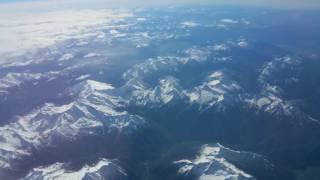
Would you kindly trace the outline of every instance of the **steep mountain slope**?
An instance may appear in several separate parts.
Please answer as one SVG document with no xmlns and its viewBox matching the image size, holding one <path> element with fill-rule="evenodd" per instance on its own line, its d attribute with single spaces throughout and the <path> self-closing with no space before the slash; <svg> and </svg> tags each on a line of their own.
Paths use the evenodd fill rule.
<svg viewBox="0 0 320 180">
<path fill-rule="evenodd" d="M 24 116 L 19 117 L 16 121 L 7 125 L 0 127 L 1 131 L 0 151 L 1 153 L 1 173 L 6 169 L 10 170 L 20 170 L 19 162 L 25 159 L 33 156 L 33 154 L 44 149 L 56 148 L 65 144 L 71 143 L 86 136 L 92 137 L 121 135 L 125 136 L 142 127 L 145 122 L 142 117 L 129 114 L 125 111 L 121 110 L 122 104 L 125 101 L 119 97 L 108 95 L 114 89 L 111 85 L 94 81 L 88 80 L 77 85 L 70 89 L 71 94 L 75 99 L 67 105 L 57 106 L 49 103 Z"/>
</svg>

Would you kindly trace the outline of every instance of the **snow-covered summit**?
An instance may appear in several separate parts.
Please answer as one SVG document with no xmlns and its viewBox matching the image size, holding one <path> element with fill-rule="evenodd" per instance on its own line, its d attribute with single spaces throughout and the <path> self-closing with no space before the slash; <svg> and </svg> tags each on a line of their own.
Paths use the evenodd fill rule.
<svg viewBox="0 0 320 180">
<path fill-rule="evenodd" d="M 49 166 L 39 167 L 33 169 L 28 175 L 20 180 L 33 180 L 37 179 L 46 180 L 88 180 L 121 180 L 126 179 L 127 175 L 122 168 L 112 161 L 105 159 L 103 159 L 93 165 L 85 165 L 80 169 L 71 171 L 67 169 L 68 164 L 62 163 L 56 163 Z"/>
<path fill-rule="evenodd" d="M 195 159 L 189 159 L 174 161 L 174 164 L 178 165 L 179 169 L 178 173 L 184 176 L 190 176 L 200 180 L 214 180 L 218 179 L 225 180 L 241 180 L 248 179 L 252 180 L 256 178 L 241 168 L 241 165 L 246 164 L 255 163 L 260 165 L 258 166 L 272 166 L 272 164 L 266 160 L 263 156 L 253 153 L 247 152 L 236 151 L 223 146 L 218 143 L 213 145 L 203 145 Z"/>
<path fill-rule="evenodd" d="M 40 107 L 25 115 L 19 117 L 13 122 L 4 126 L 0 127 L 1 132 L 0 139 L 0 168 L 14 168 L 12 165 L 25 157 L 31 156 L 35 148 L 39 151 L 44 148 L 49 148 L 56 145 L 56 140 L 60 143 L 67 142 L 71 142 L 76 140 L 82 136 L 91 136 L 99 134 L 105 136 L 112 133 L 126 134 L 138 129 L 144 124 L 143 118 L 136 115 L 132 115 L 123 110 L 119 110 L 122 106 L 123 99 L 108 94 L 107 90 L 114 89 L 111 85 L 105 83 L 88 80 L 70 89 L 77 89 L 79 94 L 75 94 L 73 101 L 67 104 L 59 105 L 48 103 Z"/>
</svg>

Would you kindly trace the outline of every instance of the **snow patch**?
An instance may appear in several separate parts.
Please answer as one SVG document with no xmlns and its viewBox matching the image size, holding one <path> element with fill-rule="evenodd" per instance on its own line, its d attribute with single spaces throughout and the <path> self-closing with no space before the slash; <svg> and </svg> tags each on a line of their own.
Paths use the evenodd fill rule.
<svg viewBox="0 0 320 180">
<path fill-rule="evenodd" d="M 80 169 L 76 171 L 70 171 L 66 169 L 65 170 L 67 164 L 61 163 L 56 163 L 50 166 L 34 168 L 26 177 L 22 178 L 22 180 L 37 179 L 41 178 L 42 179 L 69 180 L 79 180 L 86 179 L 86 177 L 95 177 L 101 179 L 108 178 L 108 176 L 112 177 L 116 176 L 120 177 L 124 177 L 127 176 L 123 169 L 111 161 L 110 161 L 106 159 L 103 159 L 94 165 L 88 166 L 90 165 L 86 165 Z"/>
<path fill-rule="evenodd" d="M 225 19 L 221 19 L 220 21 L 221 23 L 232 24 L 236 24 L 239 22 L 237 21 L 232 19 L 226 18 Z"/>
<path fill-rule="evenodd" d="M 74 55 L 69 53 L 63 55 L 57 60 L 60 61 L 66 61 L 74 58 Z"/>
<path fill-rule="evenodd" d="M 100 56 L 100 54 L 94 53 L 89 53 L 83 57 L 86 58 L 96 57 Z"/>
<path fill-rule="evenodd" d="M 172 162 L 180 166 L 179 171 L 178 169 L 179 174 L 186 175 L 191 175 L 196 177 L 200 180 L 214 179 L 220 179 L 224 180 L 231 179 L 253 179 L 255 178 L 227 160 L 229 154 L 234 157 L 241 157 L 243 152 L 236 151 L 226 148 L 219 144 L 212 146 L 206 145 L 202 146 L 200 151 L 196 158 L 192 160 L 180 160 Z M 250 153 L 246 153 L 242 156 L 248 155 Z M 255 154 L 251 154 L 251 156 L 255 156 Z"/>
<path fill-rule="evenodd" d="M 199 24 L 194 21 L 185 21 L 181 23 L 182 27 L 186 27 L 193 28 L 199 26 Z"/>
</svg>

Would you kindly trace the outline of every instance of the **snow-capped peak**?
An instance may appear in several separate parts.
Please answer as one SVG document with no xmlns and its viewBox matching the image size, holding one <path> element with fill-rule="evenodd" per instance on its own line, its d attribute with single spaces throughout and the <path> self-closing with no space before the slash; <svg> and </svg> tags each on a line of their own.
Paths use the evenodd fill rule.
<svg viewBox="0 0 320 180">
<path fill-rule="evenodd" d="M 49 180 L 53 179 L 58 180 L 83 180 L 106 179 L 116 179 L 123 178 L 127 176 L 123 169 L 118 166 L 118 165 L 111 161 L 106 159 L 103 159 L 93 165 L 86 165 L 84 166 L 80 169 L 75 171 L 75 170 L 71 171 L 66 169 L 68 164 L 62 163 L 56 163 L 49 166 L 39 167 L 35 168 L 25 177 L 20 180 L 27 180 L 40 179 Z"/>
<path fill-rule="evenodd" d="M 196 179 L 203 180 L 208 179 L 213 180 L 217 179 L 226 180 L 232 179 L 236 180 L 245 179 L 256 179 L 252 175 L 244 171 L 237 163 L 245 163 L 244 160 L 249 162 L 260 161 L 264 162 L 265 165 L 272 165 L 262 156 L 254 153 L 237 151 L 227 148 L 218 143 L 213 145 L 203 145 L 200 149 L 199 153 L 195 158 L 191 160 L 187 159 L 175 161 L 173 163 L 179 166 L 179 174 L 186 176 L 195 177 Z"/>
<path fill-rule="evenodd" d="M 60 143 L 73 141 L 77 139 L 81 136 L 92 136 L 102 132 L 105 136 L 114 132 L 124 135 L 138 129 L 144 122 L 143 118 L 136 115 L 132 115 L 123 110 L 118 110 L 122 105 L 123 99 L 111 95 L 108 90 L 114 89 L 112 86 L 107 84 L 89 80 L 81 83 L 71 88 L 73 90 L 77 90 L 80 94 L 76 94 L 72 102 L 62 105 L 57 105 L 50 103 L 45 104 L 41 107 L 36 109 L 25 115 L 18 117 L 16 121 L 1 127 L 0 144 L 0 168 L 11 168 L 16 161 L 32 154 L 32 149 L 36 149 L 40 150 L 44 148 L 50 148 L 54 143 L 58 138 Z"/>
</svg>

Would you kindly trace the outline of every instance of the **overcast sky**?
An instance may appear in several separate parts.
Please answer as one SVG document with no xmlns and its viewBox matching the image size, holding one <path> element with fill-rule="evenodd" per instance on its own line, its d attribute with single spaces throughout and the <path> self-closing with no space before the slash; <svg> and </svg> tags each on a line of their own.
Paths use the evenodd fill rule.
<svg viewBox="0 0 320 180">
<path fill-rule="evenodd" d="M 265 6 L 269 7 L 282 8 L 320 8 L 320 0 L 0 0 L 1 5 L 9 6 L 15 3 L 19 2 L 19 5 L 30 6 L 55 6 L 60 7 L 58 6 L 87 7 L 115 7 L 122 6 L 120 7 L 129 6 L 155 5 L 166 5 L 201 4 L 205 3 L 206 4 L 224 5 L 228 4 L 235 5 Z"/>
</svg>

